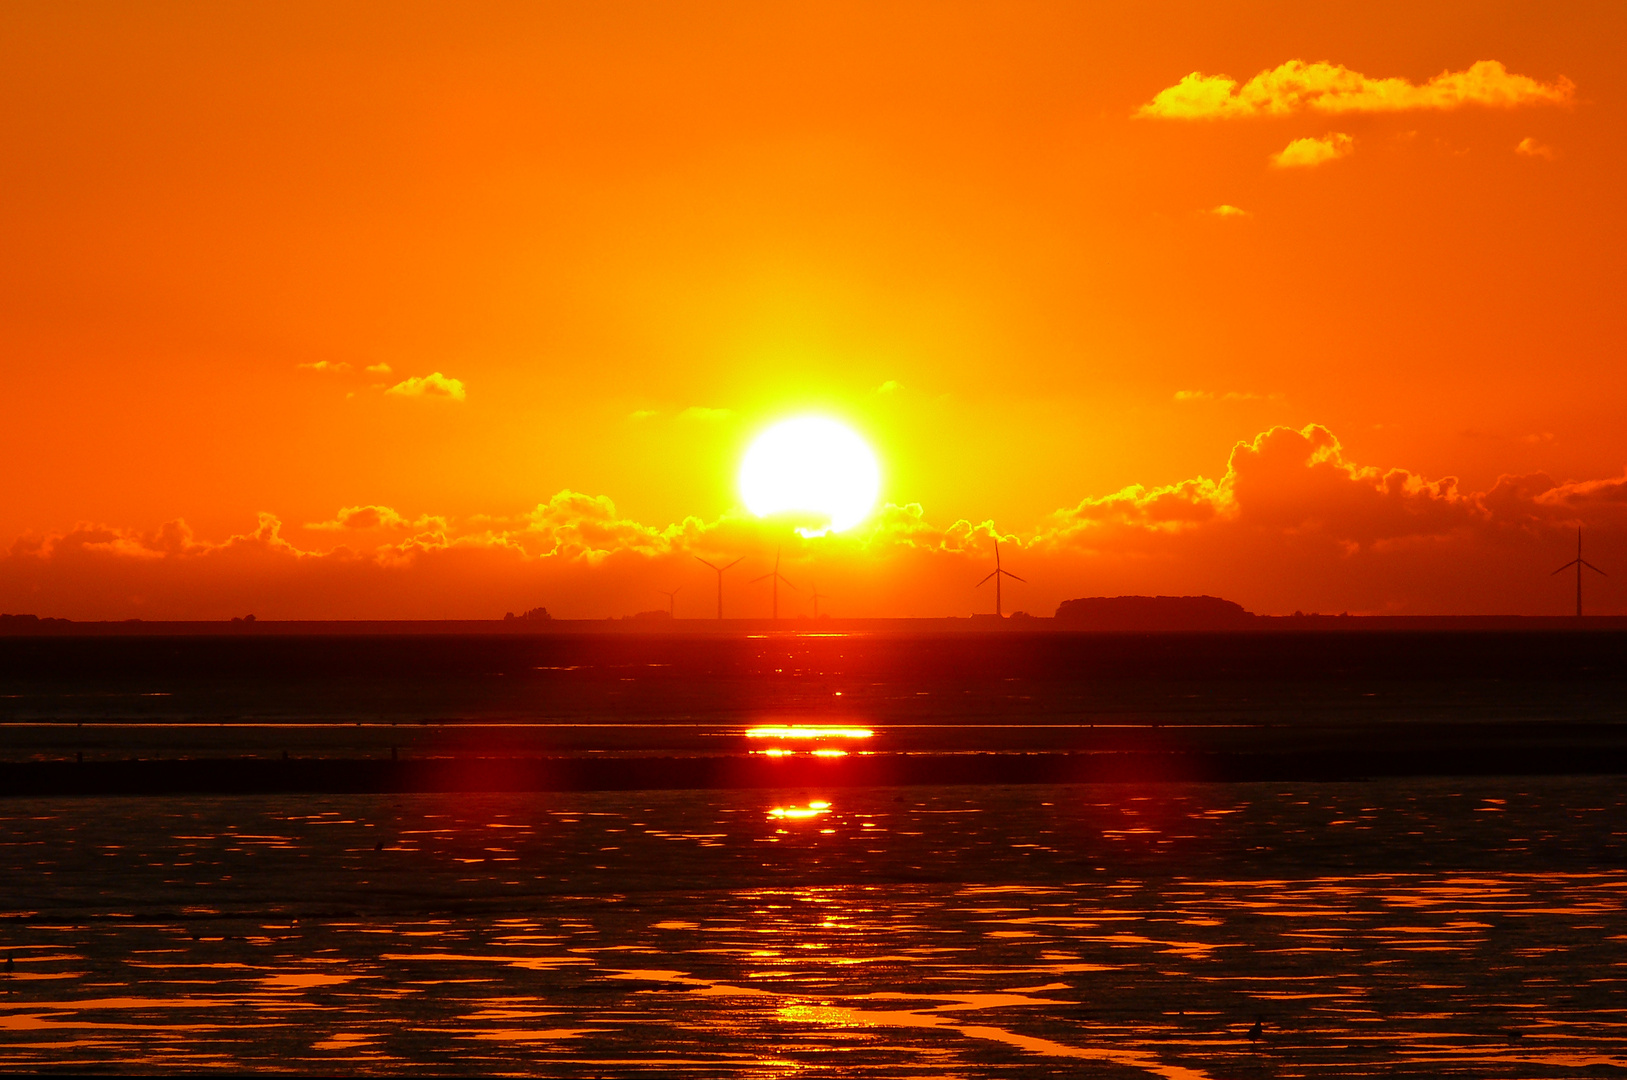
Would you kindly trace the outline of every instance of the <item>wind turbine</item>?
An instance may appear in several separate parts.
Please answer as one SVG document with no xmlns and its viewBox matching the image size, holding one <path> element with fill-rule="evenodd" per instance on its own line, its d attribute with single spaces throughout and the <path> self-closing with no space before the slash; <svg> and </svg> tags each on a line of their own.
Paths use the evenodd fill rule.
<svg viewBox="0 0 1627 1080">
<path fill-rule="evenodd" d="M 817 619 L 819 614 L 818 609 L 818 603 L 820 599 L 826 599 L 831 598 L 826 594 L 821 594 L 815 585 L 812 590 L 813 610 L 813 617 Z"/>
<path fill-rule="evenodd" d="M 1584 567 L 1595 571 L 1603 576 L 1608 576 L 1605 572 L 1582 559 L 1581 548 L 1581 527 L 1578 527 L 1577 546 L 1577 557 L 1556 570 L 1550 576 L 1556 575 L 1574 566 L 1576 573 L 1576 615 L 1579 619 L 1582 615 L 1582 571 Z"/>
<path fill-rule="evenodd" d="M 994 547 L 996 558 L 996 569 L 978 583 L 978 587 L 992 579 L 996 581 L 996 614 L 997 618 L 1003 617 L 1001 589 L 1001 576 L 1012 578 L 1017 581 L 1026 583 L 1025 579 L 1018 576 L 1001 568 L 998 543 L 997 538 L 994 542 Z"/>
<path fill-rule="evenodd" d="M 677 593 L 681 591 L 682 585 L 672 591 L 660 590 L 655 590 L 661 594 L 669 597 L 669 617 L 675 617 L 675 598 Z"/>
<path fill-rule="evenodd" d="M 747 583 L 754 583 L 767 579 L 772 580 L 773 585 L 772 616 L 774 620 L 778 620 L 778 610 L 777 595 L 778 585 L 782 581 L 794 590 L 796 587 L 779 573 L 781 551 L 777 548 L 774 570 L 770 573 L 751 580 Z"/>
<path fill-rule="evenodd" d="M 720 621 L 723 617 L 723 602 L 722 577 L 724 572 L 740 562 L 744 557 L 743 555 L 727 565 L 720 567 L 698 556 L 693 556 L 717 573 L 717 617 Z"/>
</svg>

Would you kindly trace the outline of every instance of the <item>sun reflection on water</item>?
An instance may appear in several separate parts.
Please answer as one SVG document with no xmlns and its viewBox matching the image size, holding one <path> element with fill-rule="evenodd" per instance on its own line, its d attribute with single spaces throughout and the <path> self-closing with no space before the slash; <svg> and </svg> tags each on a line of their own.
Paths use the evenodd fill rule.
<svg viewBox="0 0 1627 1080">
<path fill-rule="evenodd" d="M 763 738 L 805 740 L 830 739 L 867 739 L 874 736 L 874 731 L 868 728 L 845 726 L 759 726 L 747 730 L 746 737 L 757 739 Z"/>
<path fill-rule="evenodd" d="M 832 806 L 828 801 L 818 800 L 812 800 L 805 806 L 774 807 L 768 812 L 770 818 L 777 819 L 799 820 L 818 817 L 829 812 Z"/>
</svg>

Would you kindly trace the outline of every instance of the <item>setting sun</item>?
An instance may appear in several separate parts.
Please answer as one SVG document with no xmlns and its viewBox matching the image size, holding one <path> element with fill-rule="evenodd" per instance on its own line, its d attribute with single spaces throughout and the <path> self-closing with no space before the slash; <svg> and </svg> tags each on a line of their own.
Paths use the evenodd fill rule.
<svg viewBox="0 0 1627 1080">
<path fill-rule="evenodd" d="M 759 435 L 747 451 L 739 472 L 739 489 L 748 509 L 759 517 L 785 513 L 807 514 L 819 520 L 817 525 L 803 532 L 844 531 L 868 517 L 879 496 L 880 478 L 877 460 L 867 443 L 848 426 L 826 417 L 804 416 L 778 422 Z"/>
</svg>

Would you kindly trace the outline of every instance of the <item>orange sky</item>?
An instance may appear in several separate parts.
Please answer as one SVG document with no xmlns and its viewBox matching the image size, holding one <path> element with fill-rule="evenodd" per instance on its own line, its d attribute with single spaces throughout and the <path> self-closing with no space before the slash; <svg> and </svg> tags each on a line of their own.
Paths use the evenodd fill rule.
<svg viewBox="0 0 1627 1080">
<path fill-rule="evenodd" d="M 998 531 L 1029 587 L 1013 586 L 1006 605 L 1047 613 L 1069 595 L 1213 592 L 1260 611 L 1566 612 L 1571 593 L 1547 572 L 1570 557 L 1577 523 L 1588 526 L 1592 611 L 1627 612 L 1626 363 L 1626 8 L 1618 4 L 1373 4 L 1331 13 L 1309 4 L 801 5 L 12 5 L 0 9 L 0 346 L 7 391 L 0 398 L 0 610 L 80 617 L 490 616 L 543 603 L 560 615 L 605 616 L 665 605 L 655 589 L 684 585 L 679 614 L 708 614 L 706 573 L 688 555 L 746 554 L 754 577 L 783 542 L 791 580 L 818 583 L 837 614 L 963 614 L 989 602 L 972 588 Z M 844 417 L 876 445 L 892 510 L 847 535 L 807 543 L 741 519 L 733 471 L 754 430 L 807 409 Z M 767 594 L 741 581 L 734 614 L 766 613 Z"/>
</svg>

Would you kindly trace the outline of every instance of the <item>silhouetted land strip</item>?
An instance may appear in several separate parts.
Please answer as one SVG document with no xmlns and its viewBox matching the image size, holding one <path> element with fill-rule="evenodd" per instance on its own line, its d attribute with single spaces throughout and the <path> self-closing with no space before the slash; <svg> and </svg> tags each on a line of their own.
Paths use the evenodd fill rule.
<svg viewBox="0 0 1627 1080">
<path fill-rule="evenodd" d="M 86 621 L 11 615 L 0 617 L 0 637 L 70 636 L 222 636 L 245 637 L 294 636 L 589 636 L 612 635 L 706 637 L 769 633 L 852 633 L 893 635 L 972 634 L 1188 633 L 1221 631 L 1244 633 L 1402 631 L 1450 631 L 1627 630 L 1627 616 L 1413 615 L 1308 615 L 1266 616 L 1220 610 L 1181 613 L 1108 608 L 1072 617 L 1040 617 L 1020 613 L 998 621 L 992 617 L 902 618 L 688 618 L 655 620 L 636 618 L 518 620 L 334 620 L 178 621 L 154 620 Z M 1167 598 L 1091 598 L 1111 600 Z"/>
<path fill-rule="evenodd" d="M 79 763 L 75 762 L 0 763 L 0 792 L 11 795 L 78 796 L 168 794 L 483 792 L 716 789 L 834 789 L 887 786 L 994 784 L 1346 781 L 1401 777 L 1603 775 L 1627 774 L 1627 746 L 1615 745 L 1551 746 L 1440 746 L 1401 753 L 1345 747 L 1288 753 L 1142 752 L 922 755 L 881 754 L 837 760 L 764 760 L 733 758 L 472 759 L 415 761 L 301 760 L 188 760 Z"/>
</svg>

